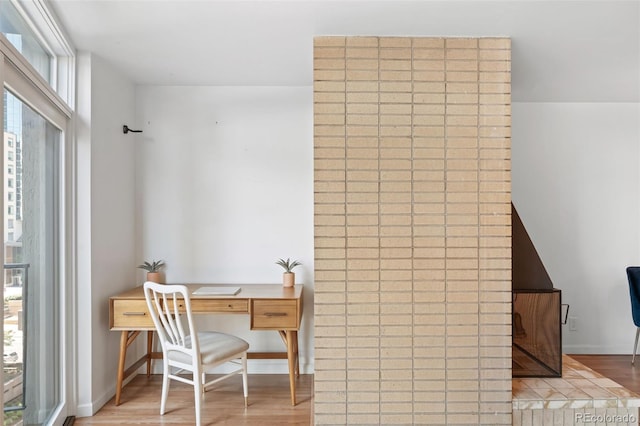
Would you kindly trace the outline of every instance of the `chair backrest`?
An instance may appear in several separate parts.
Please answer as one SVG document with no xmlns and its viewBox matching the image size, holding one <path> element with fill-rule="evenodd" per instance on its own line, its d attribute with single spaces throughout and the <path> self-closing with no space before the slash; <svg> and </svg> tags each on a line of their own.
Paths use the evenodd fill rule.
<svg viewBox="0 0 640 426">
<path fill-rule="evenodd" d="M 164 352 L 166 357 L 168 351 L 176 351 L 184 353 L 193 357 L 194 363 L 199 353 L 198 339 L 191 336 L 197 336 L 192 316 L 189 292 L 185 285 L 174 285 L 160 284 L 148 281 L 144 283 L 144 291 L 146 302 Z"/>
<path fill-rule="evenodd" d="M 631 266 L 626 269 L 629 285 L 633 321 L 636 326 L 640 327 L 640 266 Z"/>
</svg>

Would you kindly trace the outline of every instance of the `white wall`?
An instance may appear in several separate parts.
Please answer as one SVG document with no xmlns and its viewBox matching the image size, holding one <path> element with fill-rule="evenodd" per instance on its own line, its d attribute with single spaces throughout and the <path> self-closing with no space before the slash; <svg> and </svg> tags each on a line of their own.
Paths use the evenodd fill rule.
<svg viewBox="0 0 640 426">
<path fill-rule="evenodd" d="M 302 372 L 312 372 L 313 352 L 313 186 L 312 87 L 242 87 L 138 86 L 136 94 L 136 123 L 145 132 L 138 134 L 136 145 L 136 221 L 137 261 L 164 259 L 166 263 L 166 281 L 177 283 L 281 283 L 283 269 L 274 263 L 279 257 L 299 259 L 303 265 L 295 269 L 297 282 L 305 284 L 303 320 L 300 341 Z M 201 319 L 202 327 L 210 326 L 239 335 L 249 341 L 252 351 L 283 351 L 282 342 L 276 332 L 250 332 L 247 316 L 215 316 Z M 251 372 L 287 372 L 286 360 L 250 360 Z M 138 273 L 138 285 L 144 281 L 144 271 Z"/>
<path fill-rule="evenodd" d="M 640 176 L 638 169 L 640 134 L 640 106 L 635 103 L 517 103 L 512 107 L 512 159 L 513 201 L 555 286 L 562 290 L 563 302 L 570 304 L 570 317 L 575 318 L 576 331 L 571 331 L 567 325 L 562 326 L 564 353 L 631 353 L 635 329 L 631 318 L 628 285 L 625 270 L 626 266 L 640 264 Z"/>
<path fill-rule="evenodd" d="M 96 56 L 85 53 L 78 55 L 78 102 L 77 106 L 78 184 L 78 403 L 77 416 L 91 415 L 114 396 L 120 333 L 109 331 L 108 297 L 130 287 L 135 283 L 134 180 L 134 139 L 122 133 L 122 124 L 133 123 L 135 92 L 133 83 Z"/>
</svg>

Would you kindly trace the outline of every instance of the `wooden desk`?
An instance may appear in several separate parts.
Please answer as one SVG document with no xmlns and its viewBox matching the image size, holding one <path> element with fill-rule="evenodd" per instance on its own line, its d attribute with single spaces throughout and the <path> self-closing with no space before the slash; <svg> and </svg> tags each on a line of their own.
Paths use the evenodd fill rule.
<svg viewBox="0 0 640 426">
<path fill-rule="evenodd" d="M 286 346 L 286 352 L 249 352 L 247 358 L 272 359 L 288 359 L 291 400 L 292 405 L 296 405 L 295 386 L 295 379 L 299 374 L 298 337 L 302 316 L 302 284 L 287 289 L 280 284 L 257 284 L 241 285 L 236 284 L 228 286 L 238 286 L 242 289 L 236 296 L 207 296 L 190 294 L 193 314 L 250 314 L 250 330 L 277 330 Z M 109 301 L 110 331 L 121 331 L 120 351 L 118 368 L 115 404 L 120 405 L 123 381 L 146 362 L 147 366 L 147 375 L 151 374 L 151 359 L 162 359 L 162 352 L 152 352 L 153 333 L 155 328 L 147 308 L 142 285 L 111 297 Z M 135 340 L 141 331 L 147 331 L 147 353 L 125 370 L 125 364 L 127 349 Z M 191 284 L 186 286 L 192 291 L 204 285 L 222 285 L 220 284 Z"/>
</svg>

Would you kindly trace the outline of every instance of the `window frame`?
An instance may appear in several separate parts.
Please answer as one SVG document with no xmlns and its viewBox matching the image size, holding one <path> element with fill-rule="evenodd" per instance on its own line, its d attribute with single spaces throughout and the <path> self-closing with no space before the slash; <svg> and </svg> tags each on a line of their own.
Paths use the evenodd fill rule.
<svg viewBox="0 0 640 426">
<path fill-rule="evenodd" d="M 36 71 L 43 83 L 51 88 L 72 110 L 75 105 L 75 50 L 64 30 L 50 10 L 45 0 L 9 0 L 30 28 L 41 45 L 52 57 L 50 69 L 51 85 Z M 28 77 L 33 80 L 33 75 Z"/>
<path fill-rule="evenodd" d="M 0 83 L 36 112 L 62 131 L 59 162 L 61 169 L 59 203 L 60 208 L 58 226 L 60 238 L 59 245 L 59 263 L 58 280 L 61 284 L 60 293 L 59 338 L 60 356 L 60 404 L 52 417 L 54 426 L 62 425 L 66 417 L 76 413 L 76 378 L 77 362 L 75 354 L 77 346 L 76 313 L 75 305 L 77 281 L 76 212 L 76 154 L 73 107 L 75 103 L 75 51 L 44 0 L 10 0 L 19 10 L 45 46 L 53 50 L 54 55 L 51 86 L 0 32 Z M 0 211 L 5 211 L 5 201 L 3 193 L 0 197 Z M 0 169 L 4 169 L 5 158 L 0 154 Z M 0 258 L 5 259 L 4 247 L 0 244 Z M 0 391 L 0 405 L 4 406 L 3 395 Z M 3 100 L 0 96 L 0 109 L 4 109 Z M 0 328 L 4 321 L 0 317 Z"/>
</svg>

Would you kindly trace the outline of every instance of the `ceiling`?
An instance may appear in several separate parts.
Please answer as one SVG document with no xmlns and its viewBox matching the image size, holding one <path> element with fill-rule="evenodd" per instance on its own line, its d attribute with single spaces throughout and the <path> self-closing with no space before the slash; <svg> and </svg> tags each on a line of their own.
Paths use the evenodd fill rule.
<svg viewBox="0 0 640 426">
<path fill-rule="evenodd" d="M 640 1 L 523 1 L 519 0 L 487 1 L 438 1 L 292 0 L 288 1 L 148 0 L 49 0 L 50 4 L 78 50 L 91 52 L 103 58 L 139 85 L 278 85 L 295 86 L 312 84 L 313 37 L 319 35 L 454 36 L 507 36 L 512 38 L 513 101 L 583 102 L 640 102 Z"/>
</svg>

